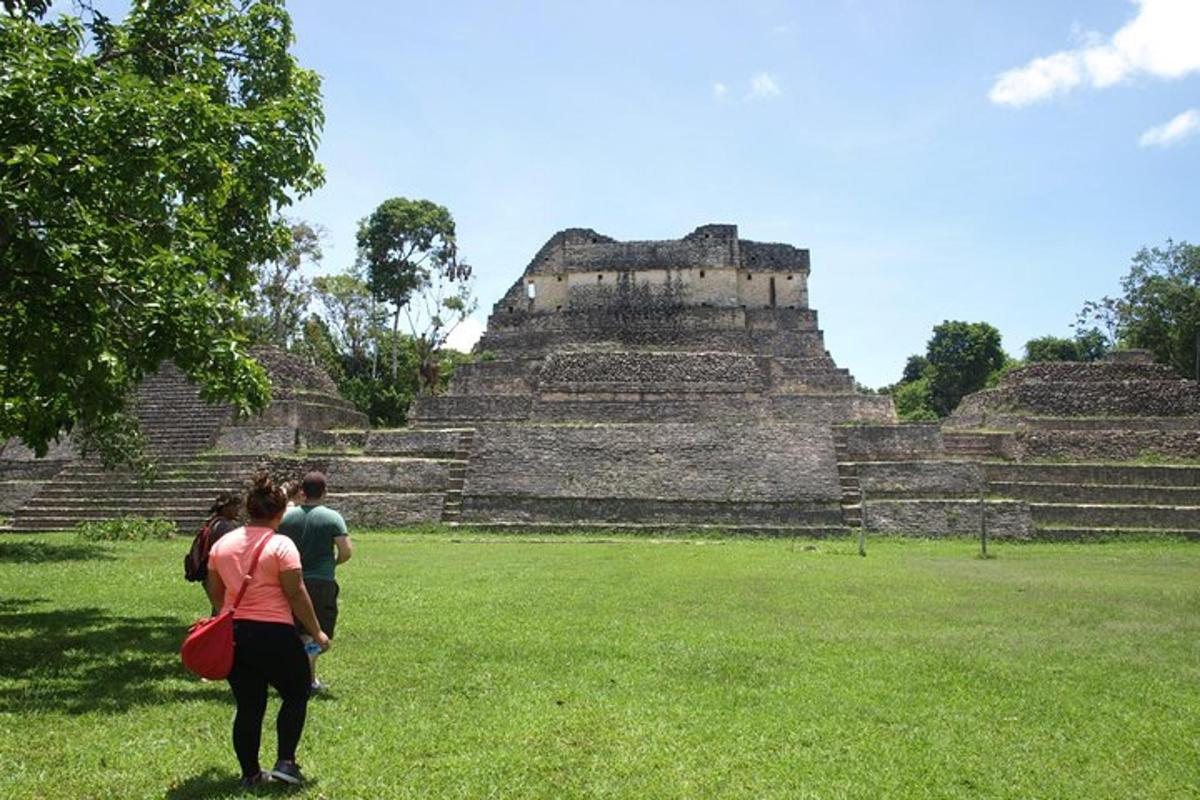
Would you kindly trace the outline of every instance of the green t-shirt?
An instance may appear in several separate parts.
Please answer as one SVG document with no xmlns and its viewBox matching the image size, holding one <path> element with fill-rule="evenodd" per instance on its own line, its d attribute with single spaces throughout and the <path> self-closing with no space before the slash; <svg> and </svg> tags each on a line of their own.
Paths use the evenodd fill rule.
<svg viewBox="0 0 1200 800">
<path fill-rule="evenodd" d="M 304 579 L 315 578 L 334 580 L 336 561 L 334 538 L 347 535 L 346 523 L 339 513 L 323 505 L 305 505 L 294 507 L 287 511 L 277 532 L 292 538 L 300 551 Z"/>
</svg>

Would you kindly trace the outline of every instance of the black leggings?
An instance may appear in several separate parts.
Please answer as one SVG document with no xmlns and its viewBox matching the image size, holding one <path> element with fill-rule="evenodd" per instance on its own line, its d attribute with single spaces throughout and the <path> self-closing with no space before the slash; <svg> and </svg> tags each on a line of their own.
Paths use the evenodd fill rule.
<svg viewBox="0 0 1200 800">
<path fill-rule="evenodd" d="M 293 760 L 305 722 L 310 682 L 310 669 L 304 647 L 294 626 L 286 624 L 237 619 L 234 624 L 235 654 L 233 669 L 228 678 L 237 706 L 233 727 L 233 745 L 244 776 L 256 775 L 260 770 L 259 758 L 262 724 L 266 709 L 269 684 L 279 692 L 282 703 L 277 719 L 278 754 L 279 760 Z"/>
</svg>

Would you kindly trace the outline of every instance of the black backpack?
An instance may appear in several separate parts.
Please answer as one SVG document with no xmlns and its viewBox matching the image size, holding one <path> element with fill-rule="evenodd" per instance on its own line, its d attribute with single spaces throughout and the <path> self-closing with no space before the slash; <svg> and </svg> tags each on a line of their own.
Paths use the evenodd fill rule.
<svg viewBox="0 0 1200 800">
<path fill-rule="evenodd" d="M 204 581 L 207 576 L 208 556 L 212 544 L 211 537 L 211 532 L 217 518 L 215 516 L 208 519 L 194 538 L 190 548 L 184 559 L 184 571 L 185 579 L 190 582 Z"/>
</svg>

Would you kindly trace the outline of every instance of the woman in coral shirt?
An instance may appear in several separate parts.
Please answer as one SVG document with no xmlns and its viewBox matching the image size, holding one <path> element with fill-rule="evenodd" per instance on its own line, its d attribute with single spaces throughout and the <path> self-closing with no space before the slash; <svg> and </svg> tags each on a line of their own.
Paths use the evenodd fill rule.
<svg viewBox="0 0 1200 800">
<path fill-rule="evenodd" d="M 233 727 L 234 748 L 242 770 L 242 786 L 251 786 L 272 778 L 296 785 L 304 781 L 294 757 L 305 722 L 310 682 L 309 662 L 293 620 L 297 618 L 323 652 L 331 644 L 319 624 L 303 583 L 300 554 L 290 538 L 274 534 L 288 503 L 283 491 L 275 486 L 266 472 L 259 472 L 245 500 L 249 524 L 223 535 L 209 551 L 207 587 L 212 605 L 223 610 L 233 605 L 259 544 L 266 541 L 244 597 L 234 612 L 234 666 L 228 678 L 237 706 Z M 261 771 L 258 759 L 261 731 L 267 703 L 268 685 L 275 687 L 283 700 L 278 716 L 278 760 L 270 772 Z"/>
</svg>

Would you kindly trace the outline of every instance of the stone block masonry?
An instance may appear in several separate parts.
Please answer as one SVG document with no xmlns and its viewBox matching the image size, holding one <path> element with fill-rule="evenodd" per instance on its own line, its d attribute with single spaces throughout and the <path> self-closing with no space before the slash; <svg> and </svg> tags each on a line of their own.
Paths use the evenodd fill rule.
<svg viewBox="0 0 1200 800">
<path fill-rule="evenodd" d="M 831 431 L 827 426 L 772 424 L 486 424 L 477 428 L 463 493 L 464 522 L 525 521 L 706 524 L 831 528 L 840 526 L 839 495 Z"/>
</svg>

